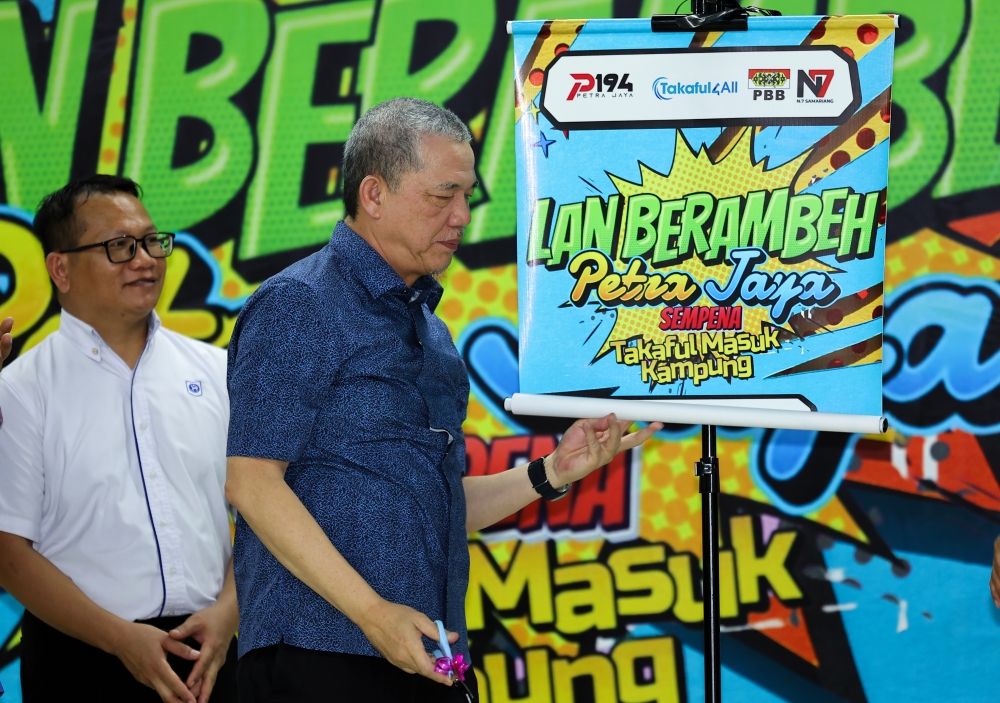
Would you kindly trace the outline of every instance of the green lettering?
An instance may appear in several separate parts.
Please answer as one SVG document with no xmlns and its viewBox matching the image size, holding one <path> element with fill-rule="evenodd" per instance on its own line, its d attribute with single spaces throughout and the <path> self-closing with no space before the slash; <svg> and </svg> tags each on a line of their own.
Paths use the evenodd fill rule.
<svg viewBox="0 0 1000 703">
<path fill-rule="evenodd" d="M 565 268 L 566 260 L 581 250 L 582 236 L 583 202 L 560 205 L 551 241 L 551 257 L 546 265 L 552 268 Z"/>
<path fill-rule="evenodd" d="M 740 214 L 741 196 L 719 199 L 710 237 L 710 248 L 704 262 L 717 262 L 724 258 L 727 251 L 739 246 Z"/>
<path fill-rule="evenodd" d="M 674 223 L 674 215 L 682 211 L 687 203 L 684 199 L 662 202 L 657 227 L 657 238 L 652 261 L 653 266 L 657 267 L 674 261 L 680 256 L 676 246 L 670 247 L 672 239 L 680 234 L 680 225 Z"/>
<path fill-rule="evenodd" d="M 653 223 L 659 215 L 661 202 L 658 196 L 650 194 L 640 194 L 628 198 L 625 232 L 622 245 L 621 258 L 625 260 L 646 254 L 653 246 L 656 238 L 656 230 Z"/>
<path fill-rule="evenodd" d="M 997 142 L 998 124 L 1000 117 L 1000 54 L 997 50 L 996 38 L 1000 35 L 1000 17 L 994 4 L 985 0 L 972 0 L 972 21 L 964 44 L 949 72 L 948 97 L 954 122 L 954 147 L 949 164 L 937 184 L 934 195 L 940 197 L 1000 185 L 1000 146 Z M 897 188 L 893 174 L 893 189 Z"/>
<path fill-rule="evenodd" d="M 184 229 L 218 211 L 240 190 L 249 174 L 253 155 L 253 133 L 243 114 L 230 100 L 257 71 L 268 45 L 269 15 L 262 0 L 197 0 L 182 4 L 167 0 L 152 0 L 144 5 L 134 86 L 135 93 L 124 173 L 142 184 L 146 192 L 144 203 L 159 227 L 166 230 Z M 175 168 L 173 158 L 181 116 L 196 118 L 208 124 L 214 137 L 196 162 Z M 191 36 L 197 33 L 213 36 L 222 44 L 222 52 L 213 62 L 189 72 L 185 69 Z"/>
<path fill-rule="evenodd" d="M 836 235 L 832 239 L 829 233 L 832 225 L 839 224 L 843 221 L 843 213 L 835 212 L 837 201 L 846 200 L 850 192 L 847 187 L 822 191 L 822 210 L 817 225 L 817 232 L 816 253 L 837 250 L 838 242 Z"/>
<path fill-rule="evenodd" d="M 64 185 L 69 180 L 82 93 L 97 4 L 97 0 L 63 0 L 58 5 L 59 11 L 52 43 L 52 52 L 42 105 L 39 107 L 19 4 L 15 2 L 0 2 L 0 45 L 3 49 L 3 68 L 0 72 L 0 151 L 8 204 L 33 211 L 43 196 Z"/>
<path fill-rule="evenodd" d="M 751 246 L 763 248 L 770 254 L 775 254 L 781 250 L 784 245 L 785 223 L 789 194 L 788 187 L 772 191 L 768 200 L 768 191 L 754 191 L 747 194 L 743 216 L 741 221 L 739 242 L 742 247 Z M 765 201 L 768 201 L 765 214 Z"/>
<path fill-rule="evenodd" d="M 531 265 L 542 263 L 551 258 L 550 249 L 546 246 L 552 214 L 553 198 L 542 198 L 537 201 L 529 235 L 527 263 Z"/>
<path fill-rule="evenodd" d="M 815 246 L 817 239 L 817 232 L 814 223 L 818 218 L 822 209 L 822 202 L 819 196 L 811 194 L 801 194 L 791 198 L 789 202 L 788 215 L 786 229 L 788 236 L 785 241 L 780 257 L 785 260 L 795 259 L 809 252 Z M 801 231 L 803 236 L 798 236 Z"/>
<path fill-rule="evenodd" d="M 909 0 L 905 12 L 915 28 L 915 33 L 907 42 L 895 46 L 892 94 L 894 107 L 902 108 L 906 116 L 906 130 L 891 145 L 889 164 L 891 172 L 890 208 L 907 201 L 929 184 L 942 164 L 950 144 L 948 111 L 928 83 L 930 78 L 948 61 L 963 32 L 966 21 L 966 3 L 945 5 L 936 0 Z M 826 14 L 863 14 L 884 12 L 886 7 L 877 0 L 830 0 Z M 980 67 L 976 67 L 976 88 L 969 87 L 979 97 Z M 973 24 L 978 23 L 982 17 L 980 12 Z"/>
<path fill-rule="evenodd" d="M 692 240 L 697 254 L 703 254 L 710 248 L 704 229 L 705 225 L 712 215 L 715 203 L 714 197 L 708 193 L 695 193 L 687 196 L 685 208 L 681 216 L 681 230 L 678 241 L 679 256 L 683 258 L 690 254 Z"/>
<path fill-rule="evenodd" d="M 508 80 L 499 80 L 489 119 L 481 153 L 476 161 L 482 189 L 488 197 L 472 210 L 470 223 L 466 228 L 464 242 L 473 243 L 514 236 L 516 232 L 515 142 L 515 91 Z M 601 18 L 612 17 L 612 0 L 564 0 L 555 6 L 549 0 L 523 0 L 518 3 L 516 20 L 561 19 L 580 17 Z M 513 43 L 511 38 L 502 66 L 509 67 L 514 64 Z M 475 3 L 467 3 L 478 12 L 483 12 Z M 455 93 L 463 85 L 456 84 Z"/>
<path fill-rule="evenodd" d="M 622 206 L 622 197 L 616 194 L 609 196 L 606 209 L 602 198 L 595 196 L 590 196 L 585 199 L 584 223 L 583 228 L 582 248 L 597 248 L 614 257 L 615 241 L 615 235 L 619 228 Z"/>
<path fill-rule="evenodd" d="M 356 108 L 349 93 L 340 104 L 314 106 L 311 102 L 314 82 L 318 80 L 340 83 L 343 74 L 353 69 L 348 66 L 335 76 L 317 76 L 317 58 L 321 45 L 365 41 L 370 34 L 375 5 L 374 0 L 361 0 L 300 9 L 276 14 L 274 47 L 265 75 L 258 126 L 260 147 L 257 168 L 247 199 L 244 234 L 240 241 L 241 258 L 249 258 L 325 242 L 338 219 L 344 216 L 342 197 L 305 205 L 300 203 L 307 148 L 310 144 L 343 144 L 349 136 L 356 117 Z M 340 180 L 340 163 L 329 163 L 329 177 L 333 192 Z"/>
<path fill-rule="evenodd" d="M 858 194 L 853 194 L 848 197 L 845 205 L 840 243 L 837 254 L 840 261 L 856 256 L 863 257 L 870 253 L 871 249 L 873 236 L 877 228 L 876 217 L 880 192 L 866 194 L 862 213 L 858 213 L 858 207 L 862 196 Z M 856 247 L 854 243 L 855 232 L 859 233 Z"/>
</svg>

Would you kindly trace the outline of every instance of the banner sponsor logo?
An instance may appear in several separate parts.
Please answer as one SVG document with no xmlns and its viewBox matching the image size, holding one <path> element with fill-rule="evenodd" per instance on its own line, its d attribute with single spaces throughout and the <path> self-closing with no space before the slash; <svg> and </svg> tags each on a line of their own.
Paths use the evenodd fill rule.
<svg viewBox="0 0 1000 703">
<path fill-rule="evenodd" d="M 699 124 L 820 125 L 842 124 L 861 104 L 856 61 L 835 45 L 800 47 L 774 47 L 744 51 L 722 48 L 695 50 L 655 49 L 608 51 L 564 51 L 546 68 L 539 107 L 554 126 L 562 130 L 652 128 Z M 795 79 L 796 99 L 785 99 Z M 747 74 L 749 89 L 740 90 L 741 76 Z M 650 86 L 648 90 L 633 91 L 633 85 Z M 581 98 L 616 98 L 598 102 Z"/>
<path fill-rule="evenodd" d="M 628 72 L 620 76 L 615 73 L 593 75 L 589 73 L 574 73 L 570 75 L 575 81 L 566 101 L 571 101 L 577 98 L 612 97 L 631 97 L 633 87 L 630 81 Z"/>
<path fill-rule="evenodd" d="M 821 101 L 833 103 L 833 99 L 826 97 L 834 77 L 835 70 L 831 69 L 814 69 L 807 71 L 799 70 L 797 82 L 797 97 L 800 102 L 816 102 Z M 807 88 L 812 94 L 814 99 L 809 99 L 805 94 Z"/>
<path fill-rule="evenodd" d="M 672 81 L 665 77 L 658 77 L 653 84 L 653 91 L 656 97 L 661 100 L 669 100 L 678 95 L 713 95 L 718 96 L 727 95 L 735 95 L 738 91 L 738 81 L 708 82 L 701 83 L 683 83 L 679 81 Z"/>
<path fill-rule="evenodd" d="M 790 79 L 791 70 L 787 68 L 773 69 L 759 69 L 753 68 L 748 71 L 749 89 L 776 88 L 784 88 Z"/>
</svg>

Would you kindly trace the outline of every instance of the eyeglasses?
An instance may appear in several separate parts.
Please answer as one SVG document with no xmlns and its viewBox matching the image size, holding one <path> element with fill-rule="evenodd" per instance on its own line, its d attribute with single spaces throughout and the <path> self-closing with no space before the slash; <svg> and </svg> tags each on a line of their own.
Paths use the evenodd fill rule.
<svg viewBox="0 0 1000 703">
<path fill-rule="evenodd" d="M 172 253 L 175 234 L 164 232 L 154 232 L 139 238 L 127 235 L 114 238 L 101 242 L 64 250 L 60 253 L 73 253 L 104 246 L 110 263 L 126 263 L 134 258 L 140 242 L 151 258 L 166 258 Z"/>
</svg>

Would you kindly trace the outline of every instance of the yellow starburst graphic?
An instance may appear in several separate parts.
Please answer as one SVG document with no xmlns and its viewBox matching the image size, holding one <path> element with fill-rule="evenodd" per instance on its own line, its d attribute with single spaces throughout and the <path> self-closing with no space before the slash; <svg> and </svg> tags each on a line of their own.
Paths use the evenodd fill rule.
<svg viewBox="0 0 1000 703">
<path fill-rule="evenodd" d="M 643 194 L 653 194 L 665 201 L 680 199 L 693 193 L 710 192 L 718 199 L 744 195 L 753 191 L 771 191 L 791 186 L 798 172 L 809 156 L 809 150 L 775 169 L 767 169 L 767 158 L 754 162 L 753 157 L 754 128 L 742 127 L 732 131 L 727 130 L 710 148 L 703 146 L 696 152 L 678 131 L 672 166 L 668 174 L 662 174 L 639 162 L 640 182 L 634 183 L 611 174 L 609 176 L 619 193 L 624 197 L 627 211 L 628 198 Z M 664 335 L 659 332 L 660 307 L 619 308 L 615 324 L 594 359 L 600 358 L 610 351 L 609 342 L 644 335 L 653 341 L 661 341 Z M 699 282 L 714 278 L 724 285 L 729 266 L 708 266 L 695 256 L 675 268 L 688 273 Z M 815 260 L 808 260 L 793 264 L 783 264 L 773 257 L 756 268 L 762 272 L 791 271 L 805 272 L 820 270 L 832 273 L 835 269 Z M 759 307 L 745 307 L 743 311 L 743 330 L 752 334 L 760 334 L 763 323 L 770 321 L 767 309 Z M 625 267 L 618 251 L 617 266 Z"/>
</svg>

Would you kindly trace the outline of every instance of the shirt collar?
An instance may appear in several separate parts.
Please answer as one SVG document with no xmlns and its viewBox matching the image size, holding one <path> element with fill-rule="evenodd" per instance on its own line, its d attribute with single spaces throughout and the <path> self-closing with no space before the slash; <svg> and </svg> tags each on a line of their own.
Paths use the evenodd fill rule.
<svg viewBox="0 0 1000 703">
<path fill-rule="evenodd" d="M 433 313 L 444 290 L 432 276 L 423 276 L 416 281 L 413 286 L 407 286 L 398 274 L 374 248 L 343 221 L 339 221 L 330 240 L 330 244 L 342 260 L 344 260 L 373 297 L 377 299 L 388 294 L 399 298 L 410 306 L 418 306 L 426 304 Z"/>
<path fill-rule="evenodd" d="M 60 315 L 59 333 L 64 335 L 73 345 L 89 358 L 100 363 L 102 355 L 114 353 L 93 327 L 74 316 L 66 310 L 62 309 Z M 163 326 L 160 319 L 155 310 L 150 313 L 148 320 L 148 329 L 147 344 L 152 344 L 156 332 Z"/>
</svg>

